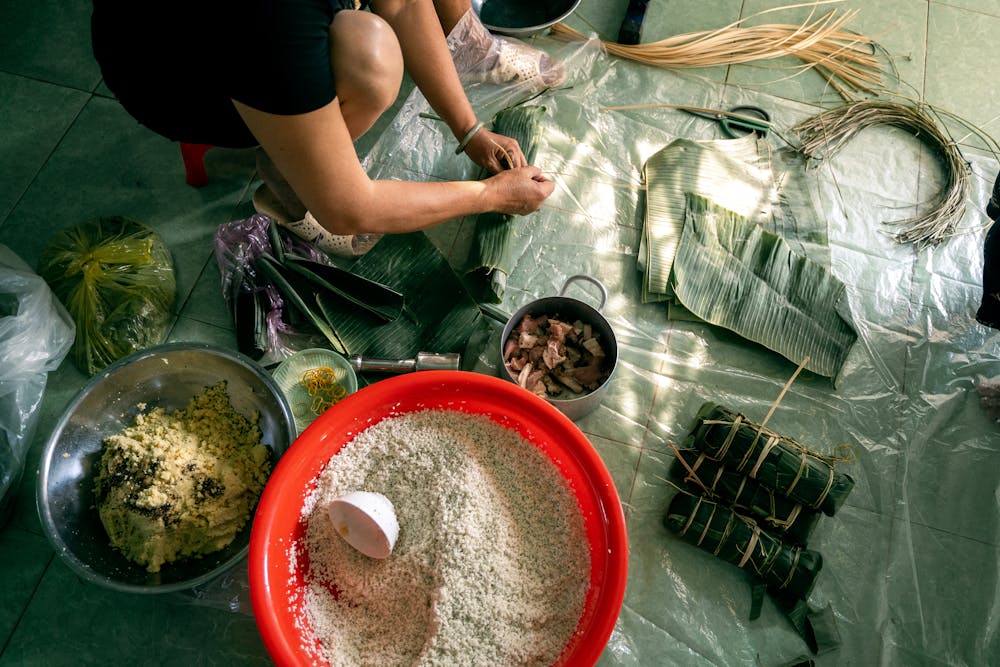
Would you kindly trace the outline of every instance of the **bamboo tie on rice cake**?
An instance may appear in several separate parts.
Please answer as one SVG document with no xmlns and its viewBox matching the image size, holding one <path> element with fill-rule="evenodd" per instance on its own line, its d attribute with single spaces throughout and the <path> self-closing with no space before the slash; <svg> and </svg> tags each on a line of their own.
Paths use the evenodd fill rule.
<svg viewBox="0 0 1000 667">
<path fill-rule="evenodd" d="M 673 475 L 683 483 L 691 492 L 704 495 L 756 520 L 764 529 L 797 546 L 805 546 L 821 515 L 816 510 L 805 507 L 742 473 L 727 469 L 720 462 L 710 459 L 705 453 L 698 450 L 675 450 L 677 457 L 672 468 Z"/>
<path fill-rule="evenodd" d="M 476 221 L 475 239 L 470 255 L 467 273 L 477 273 L 489 278 L 488 297 L 496 303 L 502 302 L 508 276 L 513 264 L 514 241 L 519 232 L 519 227 L 508 224 L 513 216 L 497 212 L 490 212 L 479 215 Z M 546 110 L 545 106 L 527 105 L 504 109 L 494 116 L 492 126 L 494 132 L 517 140 L 528 164 L 534 163 L 540 139 L 541 120 Z"/>
<path fill-rule="evenodd" d="M 764 531 L 750 520 L 736 512 L 701 496 L 679 493 L 672 499 L 664 521 L 665 526 L 685 540 L 729 562 L 761 579 L 774 594 L 787 599 L 807 599 L 822 566 L 822 556 L 817 551 L 788 545 Z"/>
<path fill-rule="evenodd" d="M 683 443 L 685 448 L 696 448 L 728 468 L 756 480 L 761 484 L 807 507 L 817 509 L 832 517 L 842 505 L 855 485 L 851 475 L 835 472 L 832 460 L 809 450 L 791 439 L 780 436 L 732 411 L 709 402 L 702 406 L 697 415 L 695 425 Z"/>
</svg>

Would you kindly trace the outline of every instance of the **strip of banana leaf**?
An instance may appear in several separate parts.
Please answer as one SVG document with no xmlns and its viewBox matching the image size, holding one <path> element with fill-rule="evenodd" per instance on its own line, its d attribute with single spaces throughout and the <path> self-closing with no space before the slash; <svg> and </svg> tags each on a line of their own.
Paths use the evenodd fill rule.
<svg viewBox="0 0 1000 667">
<path fill-rule="evenodd" d="M 695 195 L 688 195 L 686 220 L 673 264 L 671 283 L 676 298 L 685 308 L 706 321 L 733 331 L 776 352 L 797 363 L 808 357 L 806 368 L 820 375 L 835 378 L 839 373 L 857 337 L 846 307 L 845 285 L 822 266 L 792 252 L 783 240 L 747 219 Z"/>
<path fill-rule="evenodd" d="M 307 299 L 315 302 L 317 291 L 313 285 L 307 281 L 301 276 L 290 271 L 269 254 L 262 254 L 258 259 L 258 265 L 286 299 L 297 310 L 327 339 L 334 351 L 347 355 L 348 351 L 341 338 L 324 316 L 316 311 Z M 311 298 L 304 296 L 311 294 Z"/>
<path fill-rule="evenodd" d="M 674 141 L 648 159 L 643 168 L 646 185 L 646 211 L 639 265 L 644 274 L 643 295 L 646 302 L 669 300 L 673 295 L 670 276 L 685 220 L 686 194 L 691 193 L 710 198 L 725 207 L 747 217 L 762 220 L 769 214 L 773 191 L 773 180 L 766 156 L 761 154 L 756 136 L 752 134 L 738 139 L 699 141 L 680 139 Z"/>
<path fill-rule="evenodd" d="M 298 273 L 317 286 L 356 307 L 362 309 L 383 322 L 391 322 L 401 315 L 404 304 L 403 295 L 397 291 L 338 267 L 318 262 L 286 252 L 283 265 L 289 269 Z"/>
<path fill-rule="evenodd" d="M 418 352 L 427 350 L 462 353 L 475 330 L 483 320 L 476 301 L 472 298 L 445 258 L 423 232 L 387 235 L 351 267 L 353 273 L 396 290 L 404 295 L 406 304 L 402 316 L 389 323 L 374 325 L 369 317 L 351 310 L 327 308 L 326 300 L 321 300 L 320 308 L 352 354 L 391 359 L 413 358 Z"/>
<path fill-rule="evenodd" d="M 787 599 L 807 599 L 824 562 L 819 552 L 786 544 L 764 531 L 748 518 L 702 496 L 678 493 L 671 501 L 664 519 L 665 526 L 686 541 L 695 545 L 750 573 L 765 582 L 771 594 Z"/>
<path fill-rule="evenodd" d="M 235 324 L 238 350 L 255 360 L 260 359 L 267 351 L 267 346 L 265 316 L 266 309 L 262 302 L 263 294 L 257 291 L 252 292 L 239 290 L 231 300 L 232 317 Z"/>
<path fill-rule="evenodd" d="M 474 274 L 490 280 L 482 300 L 491 300 L 496 303 L 502 302 L 506 281 L 514 261 L 512 240 L 518 231 L 510 225 L 511 215 L 494 212 L 480 214 L 476 221 L 475 241 L 471 250 L 466 274 Z M 523 105 L 502 110 L 495 115 L 492 124 L 493 131 L 517 140 L 528 163 L 534 163 L 540 141 L 541 120 L 546 110 L 545 106 Z"/>
<path fill-rule="evenodd" d="M 770 489 L 744 474 L 727 469 L 721 463 L 708 458 L 705 453 L 695 449 L 677 450 L 677 458 L 671 468 L 671 475 L 683 484 L 690 492 L 703 495 L 755 520 L 761 527 L 783 540 L 797 546 L 806 546 L 808 539 L 822 515 Z"/>
<path fill-rule="evenodd" d="M 855 483 L 850 475 L 835 471 L 833 460 L 811 451 L 793 440 L 776 434 L 750 421 L 742 415 L 707 401 L 700 409 L 696 417 L 695 425 L 684 441 L 683 448 L 694 448 L 703 452 L 711 459 L 740 474 L 744 474 L 794 501 L 832 516 L 843 506 Z"/>
</svg>

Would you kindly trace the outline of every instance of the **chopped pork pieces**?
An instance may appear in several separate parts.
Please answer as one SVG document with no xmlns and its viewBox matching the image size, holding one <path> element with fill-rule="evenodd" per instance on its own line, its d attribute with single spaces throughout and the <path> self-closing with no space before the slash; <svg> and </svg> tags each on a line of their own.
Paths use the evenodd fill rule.
<svg viewBox="0 0 1000 667">
<path fill-rule="evenodd" d="M 504 346 L 503 356 L 505 364 L 520 386 L 540 396 L 556 397 L 568 390 L 576 394 L 583 394 L 598 388 L 610 374 L 606 353 L 591 325 L 578 320 L 570 323 L 543 314 L 537 317 L 528 314 L 514 327 Z"/>
</svg>

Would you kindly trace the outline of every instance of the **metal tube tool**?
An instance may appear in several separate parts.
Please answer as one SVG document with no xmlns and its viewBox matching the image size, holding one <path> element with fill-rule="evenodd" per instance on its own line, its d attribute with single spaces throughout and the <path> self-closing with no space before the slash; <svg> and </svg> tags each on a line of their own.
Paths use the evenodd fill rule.
<svg viewBox="0 0 1000 667">
<path fill-rule="evenodd" d="M 433 353 L 421 352 L 413 359 L 396 360 L 364 358 L 359 355 L 354 355 L 347 359 L 356 372 L 405 373 L 426 370 L 459 370 L 461 363 L 461 355 L 457 353 Z"/>
</svg>

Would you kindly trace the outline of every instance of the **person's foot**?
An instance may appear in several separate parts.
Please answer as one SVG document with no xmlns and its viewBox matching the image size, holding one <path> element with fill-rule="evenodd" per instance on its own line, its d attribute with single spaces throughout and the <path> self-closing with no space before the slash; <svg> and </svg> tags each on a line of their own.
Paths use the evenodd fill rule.
<svg viewBox="0 0 1000 667">
<path fill-rule="evenodd" d="M 274 163 L 262 148 L 258 148 L 256 152 L 256 162 L 257 174 L 270 191 L 271 197 L 280 207 L 285 217 L 289 220 L 300 220 L 304 218 L 307 210 L 287 181 L 279 171 Z"/>
<path fill-rule="evenodd" d="M 565 71 L 562 64 L 544 52 L 512 39 L 497 37 L 495 41 L 495 47 L 490 57 L 483 61 L 483 70 L 471 72 L 469 77 L 487 82 L 501 84 L 528 84 L 540 88 L 558 86 L 565 80 Z"/>
<path fill-rule="evenodd" d="M 266 216 L 301 239 L 315 246 L 320 250 L 331 255 L 350 258 L 365 254 L 382 238 L 381 234 L 335 235 L 328 231 L 306 210 L 301 217 L 292 215 L 265 181 L 258 187 L 252 197 L 253 205 L 258 214 Z"/>
<path fill-rule="evenodd" d="M 449 34 L 447 40 L 457 72 L 464 81 L 492 83 L 500 85 L 521 85 L 540 90 L 562 84 L 566 77 L 565 69 L 562 63 L 541 50 L 530 46 L 516 39 L 492 35 L 484 26 L 472 10 L 466 13 Z"/>
</svg>

